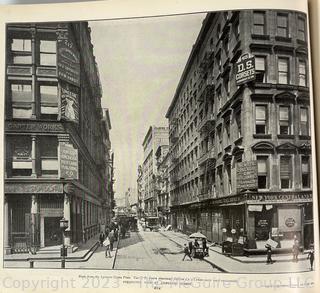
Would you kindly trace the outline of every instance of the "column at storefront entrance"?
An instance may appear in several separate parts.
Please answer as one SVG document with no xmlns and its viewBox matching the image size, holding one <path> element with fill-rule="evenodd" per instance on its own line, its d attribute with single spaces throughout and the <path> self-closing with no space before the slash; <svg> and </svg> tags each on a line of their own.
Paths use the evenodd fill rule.
<svg viewBox="0 0 320 293">
<path fill-rule="evenodd" d="M 66 246 L 70 246 L 71 244 L 71 224 L 72 226 L 71 217 L 71 195 L 67 193 L 64 193 L 64 210 L 63 208 L 64 213 L 64 217 L 68 222 L 68 227 L 65 231 L 65 244 Z"/>
</svg>

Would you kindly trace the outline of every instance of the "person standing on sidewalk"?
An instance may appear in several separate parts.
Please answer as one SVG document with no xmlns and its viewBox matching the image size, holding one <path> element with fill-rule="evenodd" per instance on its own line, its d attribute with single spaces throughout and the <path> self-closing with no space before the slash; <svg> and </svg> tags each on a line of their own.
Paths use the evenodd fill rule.
<svg viewBox="0 0 320 293">
<path fill-rule="evenodd" d="M 111 259 L 112 255 L 111 257 L 110 246 L 110 240 L 108 236 L 107 236 L 103 243 L 103 244 L 106 248 L 105 255 L 105 257 L 110 257 Z"/>
<path fill-rule="evenodd" d="M 310 270 L 313 270 L 314 254 L 314 246 L 312 245 L 310 245 L 310 250 L 307 257 L 309 259 L 310 263 Z"/>
<path fill-rule="evenodd" d="M 267 250 L 267 262 L 265 263 L 270 264 L 274 263 L 273 262 L 272 257 L 272 249 L 270 245 L 268 244 L 265 246 Z"/>
<path fill-rule="evenodd" d="M 185 258 L 187 255 L 192 262 L 192 257 L 191 257 L 189 249 L 187 245 L 188 244 L 184 244 L 184 256 L 182 260 L 183 262 Z"/>
<path fill-rule="evenodd" d="M 298 262 L 299 248 L 299 242 L 295 234 L 293 248 L 292 247 L 293 256 L 293 260 L 294 262 Z"/>
</svg>

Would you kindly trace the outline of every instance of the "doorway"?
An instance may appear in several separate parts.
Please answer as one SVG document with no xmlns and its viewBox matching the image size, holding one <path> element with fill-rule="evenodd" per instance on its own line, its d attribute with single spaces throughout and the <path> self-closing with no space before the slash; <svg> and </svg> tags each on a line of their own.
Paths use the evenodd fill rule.
<svg viewBox="0 0 320 293">
<path fill-rule="evenodd" d="M 60 226 L 60 217 L 45 217 L 44 220 L 44 236 L 45 246 L 53 246 L 62 244 L 62 236 Z"/>
</svg>

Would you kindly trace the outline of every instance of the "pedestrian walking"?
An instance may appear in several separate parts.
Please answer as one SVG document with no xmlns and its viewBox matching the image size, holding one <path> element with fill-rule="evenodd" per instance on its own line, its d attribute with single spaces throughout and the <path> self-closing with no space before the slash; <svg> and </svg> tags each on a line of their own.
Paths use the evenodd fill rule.
<svg viewBox="0 0 320 293">
<path fill-rule="evenodd" d="M 203 238 L 202 241 L 203 255 L 205 256 L 209 256 L 209 252 L 208 250 L 206 238 Z"/>
<path fill-rule="evenodd" d="M 188 247 L 187 244 L 184 244 L 184 256 L 182 260 L 183 262 L 185 258 L 187 255 L 192 262 L 192 258 Z"/>
<path fill-rule="evenodd" d="M 272 249 L 270 245 L 268 244 L 265 246 L 267 250 L 267 262 L 265 263 L 270 264 L 274 263 L 273 262 L 272 257 Z"/>
<path fill-rule="evenodd" d="M 193 242 L 191 241 L 189 241 L 188 245 L 191 256 L 192 255 L 193 249 Z"/>
<path fill-rule="evenodd" d="M 105 257 L 110 257 L 111 259 L 112 255 L 111 257 L 110 246 L 110 240 L 107 236 L 106 238 L 103 243 L 103 244 L 106 248 L 105 255 Z"/>
<path fill-rule="evenodd" d="M 103 246 L 103 242 L 105 238 L 105 236 L 103 232 L 104 231 L 101 231 L 99 237 L 100 246 Z"/>
<path fill-rule="evenodd" d="M 310 270 L 313 270 L 314 256 L 314 246 L 312 245 L 310 245 L 310 250 L 307 257 L 309 259 L 310 263 Z"/>
<path fill-rule="evenodd" d="M 115 231 L 111 230 L 108 236 L 110 243 L 110 250 L 113 251 L 114 236 L 114 232 Z"/>
</svg>

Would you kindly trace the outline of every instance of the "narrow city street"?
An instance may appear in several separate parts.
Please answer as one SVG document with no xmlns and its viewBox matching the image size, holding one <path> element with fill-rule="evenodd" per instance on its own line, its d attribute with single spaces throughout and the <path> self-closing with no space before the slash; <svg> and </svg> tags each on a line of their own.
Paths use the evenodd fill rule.
<svg viewBox="0 0 320 293">
<path fill-rule="evenodd" d="M 186 257 L 184 261 L 182 261 L 183 255 L 183 248 L 175 242 L 172 241 L 159 232 L 141 231 L 137 232 L 131 232 L 130 238 L 121 239 L 118 249 L 114 269 L 144 270 L 183 271 L 212 272 L 220 272 L 217 268 L 213 267 L 210 263 L 204 260 L 194 259 L 191 261 Z"/>
</svg>

